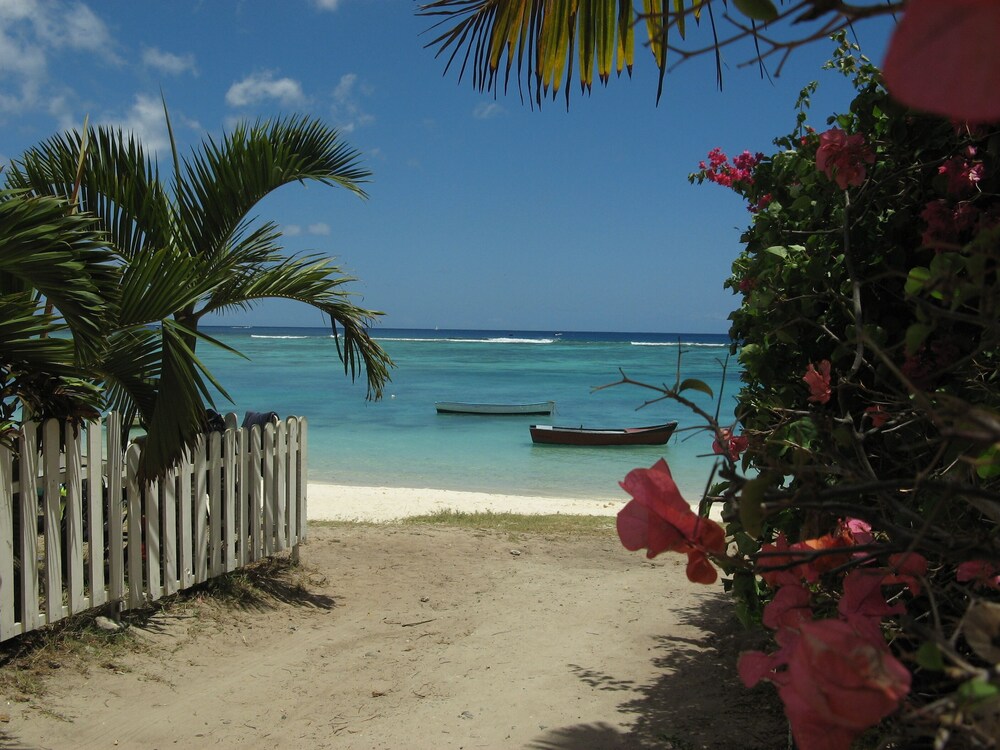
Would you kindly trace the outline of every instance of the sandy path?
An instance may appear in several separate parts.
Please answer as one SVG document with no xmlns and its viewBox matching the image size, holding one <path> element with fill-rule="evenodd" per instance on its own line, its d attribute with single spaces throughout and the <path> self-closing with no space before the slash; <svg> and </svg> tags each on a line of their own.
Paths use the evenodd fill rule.
<svg viewBox="0 0 1000 750">
<path fill-rule="evenodd" d="M 328 527 L 314 525 L 301 557 L 309 576 L 309 595 L 280 597 L 265 607 L 238 611 L 224 626 L 193 609 L 157 616 L 140 635 L 156 648 L 112 665 L 93 665 L 87 675 L 65 674 L 49 682 L 50 694 L 39 702 L 6 702 L 8 721 L 0 730 L 0 748 L 546 748 L 768 748 L 785 736 L 783 722 L 760 708 L 768 693 L 744 691 L 733 673 L 739 638 L 721 587 L 696 586 L 685 581 L 681 559 L 648 560 L 622 549 L 616 538 L 552 540 L 459 530 L 388 525 Z"/>
</svg>

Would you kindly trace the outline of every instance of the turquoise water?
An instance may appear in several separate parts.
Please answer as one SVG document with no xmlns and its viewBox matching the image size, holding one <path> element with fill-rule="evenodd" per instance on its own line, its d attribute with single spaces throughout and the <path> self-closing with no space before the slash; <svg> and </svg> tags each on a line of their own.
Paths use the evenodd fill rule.
<svg viewBox="0 0 1000 750">
<path fill-rule="evenodd" d="M 698 378 L 710 384 L 718 398 L 728 347 L 727 337 L 718 335 L 378 329 L 373 334 L 397 364 L 381 402 L 365 402 L 365 385 L 346 378 L 328 330 L 315 328 L 205 328 L 205 332 L 248 356 L 248 362 L 203 343 L 197 352 L 229 392 L 236 404 L 218 400 L 219 411 L 268 411 L 306 416 L 309 421 L 309 480 L 343 484 L 450 489 L 528 495 L 605 499 L 625 496 L 617 484 L 631 468 L 648 466 L 665 457 L 688 500 L 696 502 L 713 466 L 709 433 L 680 429 L 666 446 L 606 447 L 534 446 L 528 431 L 531 423 L 600 427 L 638 426 L 677 420 L 682 428 L 701 425 L 695 414 L 669 400 L 638 408 L 657 393 L 626 384 L 595 392 L 593 388 L 617 381 L 622 370 L 632 379 L 651 384 L 674 383 L 680 351 L 682 378 Z M 555 400 L 553 416 L 496 416 L 438 415 L 433 403 L 439 401 L 524 402 Z M 721 408 L 721 422 L 730 421 L 739 378 L 731 361 Z M 716 410 L 716 400 L 689 390 L 686 395 L 711 414 Z"/>
</svg>

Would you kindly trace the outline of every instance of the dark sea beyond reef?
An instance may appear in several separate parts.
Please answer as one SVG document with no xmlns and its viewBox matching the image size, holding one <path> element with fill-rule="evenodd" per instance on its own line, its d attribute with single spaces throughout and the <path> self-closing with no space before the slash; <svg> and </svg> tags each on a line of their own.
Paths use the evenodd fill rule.
<svg viewBox="0 0 1000 750">
<path fill-rule="evenodd" d="M 723 365 L 729 353 L 729 337 L 715 334 L 397 329 L 379 328 L 372 333 L 397 364 L 381 402 L 366 401 L 364 382 L 351 383 L 336 355 L 336 343 L 326 328 L 206 327 L 204 332 L 250 357 L 248 361 L 203 343 L 197 353 L 228 390 L 236 404 L 218 399 L 219 411 L 269 411 L 306 416 L 309 421 L 309 481 L 354 485 L 417 487 L 559 497 L 614 499 L 626 497 L 618 484 L 628 471 L 665 457 L 688 500 L 696 503 L 712 469 L 711 436 L 702 431 L 680 429 L 666 446 L 591 448 L 532 445 L 528 428 L 531 423 L 602 427 L 638 426 L 677 420 L 681 428 L 699 426 L 698 417 L 670 400 L 638 408 L 657 393 L 633 386 L 619 386 L 594 392 L 594 388 L 620 380 L 622 370 L 631 379 L 650 384 L 674 383 L 679 360 L 682 378 L 697 378 L 709 384 L 718 398 L 723 385 Z M 555 400 L 553 416 L 486 417 L 436 414 L 435 401 L 528 402 Z M 722 400 L 721 421 L 731 420 L 738 377 L 735 359 L 731 357 Z M 716 401 L 690 390 L 686 394 L 712 414 Z"/>
</svg>

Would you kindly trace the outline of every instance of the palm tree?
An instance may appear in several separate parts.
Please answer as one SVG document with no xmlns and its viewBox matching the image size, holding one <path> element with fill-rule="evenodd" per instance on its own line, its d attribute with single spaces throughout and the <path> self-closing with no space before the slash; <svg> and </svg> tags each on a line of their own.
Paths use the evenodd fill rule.
<svg viewBox="0 0 1000 750">
<path fill-rule="evenodd" d="M 287 256 L 279 244 L 281 233 L 273 222 L 255 222 L 248 214 L 265 195 L 290 182 L 312 181 L 342 187 L 361 198 L 367 197 L 360 186 L 371 174 L 359 165 L 359 153 L 342 143 L 337 132 L 310 118 L 297 117 L 238 126 L 219 143 L 209 138 L 185 160 L 179 157 L 171 129 L 172 180 L 168 186 L 160 177 L 157 164 L 133 137 L 108 127 L 58 135 L 27 151 L 12 167 L 6 180 L 10 187 L 33 190 L 38 195 L 74 196 L 73 209 L 95 215 L 121 267 L 106 348 L 88 364 L 106 384 L 108 405 L 139 416 L 148 432 L 140 470 L 149 477 L 168 469 L 204 427 L 204 402 L 212 403 L 209 383 L 226 393 L 195 357 L 197 340 L 208 339 L 197 327 L 207 313 L 248 307 L 265 298 L 280 297 L 304 302 L 329 315 L 346 375 L 354 379 L 365 370 L 369 398 L 380 398 L 392 362 L 365 330 L 379 313 L 354 305 L 344 286 L 352 280 L 322 256 Z"/>
<path fill-rule="evenodd" d="M 642 11 L 636 11 L 632 0 L 434 0 L 418 7 L 417 15 L 442 18 L 431 27 L 441 31 L 426 46 L 438 48 L 437 56 L 446 55 L 446 70 L 459 61 L 459 80 L 469 68 L 475 89 L 497 93 L 501 84 L 500 67 L 506 57 L 502 79 L 505 93 L 513 70 L 520 93 L 524 82 L 538 107 L 550 92 L 554 99 L 564 86 L 567 108 L 576 65 L 581 91 L 591 91 L 596 66 L 598 79 L 606 85 L 613 69 L 618 75 L 633 68 L 636 25 L 645 27 L 645 41 L 659 74 L 656 101 L 661 97 L 667 64 L 706 53 L 715 53 L 718 83 L 722 78 L 721 49 L 741 39 L 753 38 L 759 63 L 772 56 L 783 62 L 793 48 L 826 37 L 854 21 L 900 11 L 907 0 L 887 0 L 883 3 L 865 4 L 835 0 L 779 0 L 780 10 L 772 0 L 676 0 L 642 0 Z M 692 28 L 705 22 L 712 38 L 701 47 L 680 45 Z M 790 35 L 776 33 L 785 26 L 792 30 Z"/>
</svg>

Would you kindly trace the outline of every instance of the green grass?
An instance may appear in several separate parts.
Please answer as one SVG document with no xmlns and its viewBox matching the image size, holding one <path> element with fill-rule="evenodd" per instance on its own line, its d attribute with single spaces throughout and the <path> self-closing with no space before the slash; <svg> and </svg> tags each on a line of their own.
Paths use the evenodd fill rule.
<svg viewBox="0 0 1000 750">
<path fill-rule="evenodd" d="M 615 529 L 615 518 L 611 516 L 602 516 L 555 514 L 546 515 L 482 512 L 473 513 L 446 510 L 435 513 L 413 517 L 400 521 L 404 525 L 420 525 L 441 526 L 512 533 L 538 534 L 545 535 L 604 536 Z"/>
<path fill-rule="evenodd" d="M 133 639 L 127 629 L 110 632 L 98 628 L 93 622 L 99 611 L 86 614 L 68 618 L 45 628 L 33 631 L 6 642 L 0 648 L 0 694 L 14 701 L 24 702 L 44 696 L 46 678 L 61 671 L 69 670 L 85 674 L 89 668 L 96 666 L 112 670 L 123 669 L 119 663 L 124 654 L 141 650 L 144 646 Z"/>
</svg>

